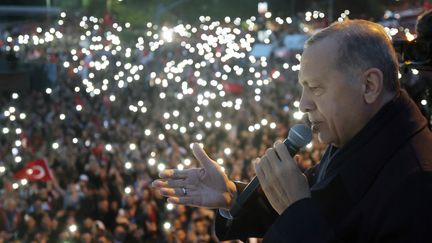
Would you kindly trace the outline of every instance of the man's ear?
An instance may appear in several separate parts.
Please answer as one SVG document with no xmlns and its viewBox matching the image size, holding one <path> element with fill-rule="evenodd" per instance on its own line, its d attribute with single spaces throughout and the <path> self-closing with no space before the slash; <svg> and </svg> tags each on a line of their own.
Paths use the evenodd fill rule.
<svg viewBox="0 0 432 243">
<path fill-rule="evenodd" d="M 363 81 L 364 92 L 363 93 L 364 99 L 367 104 L 371 104 L 375 102 L 379 98 L 382 93 L 384 89 L 384 86 L 383 75 L 382 71 L 377 68 L 370 68 L 364 72 Z"/>
</svg>

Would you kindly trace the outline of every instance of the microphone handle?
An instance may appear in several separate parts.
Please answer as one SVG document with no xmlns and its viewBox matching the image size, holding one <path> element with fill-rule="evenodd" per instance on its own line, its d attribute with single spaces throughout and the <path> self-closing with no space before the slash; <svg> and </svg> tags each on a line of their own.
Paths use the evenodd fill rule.
<svg viewBox="0 0 432 243">
<path fill-rule="evenodd" d="M 253 193 L 260 185 L 259 180 L 257 176 L 256 175 L 244 189 L 240 195 L 238 196 L 237 200 L 231 210 L 229 211 L 232 217 L 235 217 L 239 212 L 245 203 L 250 197 Z M 298 152 L 298 148 L 292 145 L 292 144 L 288 139 L 288 138 L 283 141 L 283 142 L 286 146 L 291 156 L 293 156 Z"/>
<path fill-rule="evenodd" d="M 236 216 L 245 203 L 256 189 L 260 186 L 260 184 L 257 176 L 255 176 L 245 188 L 242 192 L 238 197 L 236 203 L 235 201 L 234 205 L 230 211 L 230 214 L 234 217 Z"/>
</svg>

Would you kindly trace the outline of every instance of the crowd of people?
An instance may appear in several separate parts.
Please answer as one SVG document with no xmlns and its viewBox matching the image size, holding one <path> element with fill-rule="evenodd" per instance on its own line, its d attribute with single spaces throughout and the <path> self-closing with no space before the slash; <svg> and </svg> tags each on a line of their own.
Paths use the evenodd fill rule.
<svg viewBox="0 0 432 243">
<path fill-rule="evenodd" d="M 111 19 L 82 16 L 77 18 L 63 14 L 53 26 L 36 26 L 27 33 L 5 32 L 2 36 L 1 49 L 4 54 L 13 53 L 20 62 L 45 62 L 48 84 L 42 89 L 6 92 L 0 99 L 0 161 L 1 185 L 0 202 L 0 242 L 218 242 L 212 228 L 215 211 L 206 209 L 178 206 L 167 203 L 162 196 L 152 190 L 150 184 L 158 176 L 158 172 L 166 168 L 182 169 L 197 166 L 189 147 L 192 142 L 202 143 L 211 155 L 228 173 L 230 179 L 248 182 L 255 174 L 251 160 L 262 155 L 275 141 L 284 139 L 287 135 L 289 127 L 303 120 L 302 114 L 298 109 L 299 88 L 297 74 L 301 50 L 284 49 L 283 40 L 291 34 L 305 34 L 325 22 L 319 13 L 308 29 L 296 19 L 261 17 L 245 20 L 225 18 L 221 21 L 214 21 L 203 15 L 196 25 L 180 24 L 170 28 L 148 23 L 146 30 L 133 30 L 128 23 L 115 23 Z M 54 177 L 49 182 L 14 180 L 12 176 L 30 160 L 45 159 Z M 315 139 L 295 157 L 301 169 L 305 170 L 318 163 L 325 148 Z M 273 52 L 263 57 L 251 55 L 259 42 L 272 45 L 272 50 L 283 50 L 283 55 Z M 125 30 L 141 34 L 134 40 L 123 41 L 121 37 Z"/>
</svg>

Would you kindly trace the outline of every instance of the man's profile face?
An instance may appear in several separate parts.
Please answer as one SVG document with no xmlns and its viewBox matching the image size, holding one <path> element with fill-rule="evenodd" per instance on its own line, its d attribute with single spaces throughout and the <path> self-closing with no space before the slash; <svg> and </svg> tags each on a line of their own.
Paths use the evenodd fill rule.
<svg viewBox="0 0 432 243">
<path fill-rule="evenodd" d="M 356 76 L 347 74 L 347 70 L 341 70 L 339 63 L 336 60 L 338 49 L 338 44 L 334 37 L 327 37 L 311 45 L 304 50 L 301 60 L 301 65 L 299 75 L 299 81 L 303 88 L 302 95 L 300 102 L 300 109 L 307 114 L 312 126 L 313 132 L 317 133 L 319 139 L 322 143 L 331 144 L 340 147 L 345 144 L 363 127 L 366 122 L 365 113 L 365 103 L 362 95 L 364 88 L 362 84 L 360 75 Z"/>
</svg>

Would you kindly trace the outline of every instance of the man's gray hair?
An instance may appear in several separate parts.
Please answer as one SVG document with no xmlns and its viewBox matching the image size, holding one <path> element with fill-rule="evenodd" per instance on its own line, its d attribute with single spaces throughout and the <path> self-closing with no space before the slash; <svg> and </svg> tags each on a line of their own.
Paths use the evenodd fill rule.
<svg viewBox="0 0 432 243">
<path fill-rule="evenodd" d="M 342 22 L 336 22 L 312 36 L 305 42 L 305 48 L 314 44 L 328 37 L 335 37 L 334 40 L 338 42 L 339 46 L 338 54 L 335 65 L 339 65 L 341 70 L 346 70 L 351 74 L 358 74 L 359 71 L 365 71 L 369 68 L 377 68 L 383 72 L 383 80 L 385 89 L 392 92 L 399 90 L 400 87 L 398 79 L 398 59 L 390 38 L 381 25 L 365 20 L 347 20 Z"/>
</svg>

